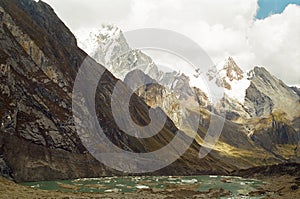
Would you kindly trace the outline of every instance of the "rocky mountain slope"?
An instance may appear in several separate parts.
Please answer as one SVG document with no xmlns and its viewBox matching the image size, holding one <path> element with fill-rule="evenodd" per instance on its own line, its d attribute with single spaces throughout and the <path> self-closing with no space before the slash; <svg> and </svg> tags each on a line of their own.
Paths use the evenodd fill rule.
<svg viewBox="0 0 300 199">
<path fill-rule="evenodd" d="M 283 110 L 287 115 L 290 120 L 300 116 L 299 97 L 295 91 L 290 88 L 280 80 L 270 74 L 265 68 L 261 67 L 256 67 L 249 72 L 249 78 L 251 82 L 250 86 L 246 89 L 245 105 L 249 110 L 252 117 L 262 116 L 267 115 L 271 113 L 275 110 Z"/>
<path fill-rule="evenodd" d="M 225 161 L 236 161 L 240 167 L 246 167 L 252 165 L 261 165 L 289 161 L 298 161 L 297 151 L 300 140 L 299 121 L 300 113 L 299 96 L 296 88 L 290 88 L 280 80 L 273 76 L 264 67 L 255 67 L 247 72 L 243 72 L 233 59 L 229 57 L 207 72 L 209 81 L 213 81 L 219 86 L 224 88 L 225 97 L 213 108 L 218 111 L 226 113 L 226 120 L 220 139 L 215 149 L 219 152 L 215 156 L 221 155 Z M 166 72 L 158 67 L 149 56 L 137 49 L 130 49 L 122 32 L 116 27 L 110 25 L 104 27 L 99 31 L 84 39 L 79 38 L 79 47 L 85 48 L 82 44 L 93 41 L 93 50 L 91 54 L 99 63 L 105 61 L 110 71 L 130 85 L 140 77 L 153 79 L 156 83 L 147 85 L 139 88 L 136 93 L 143 98 L 150 107 L 161 107 L 177 126 L 187 133 L 188 129 L 181 128 L 179 119 L 195 113 L 194 107 L 200 105 L 200 111 L 196 111 L 201 117 L 197 140 L 201 144 L 208 127 L 212 108 L 208 93 L 200 88 L 190 86 L 190 77 L 177 71 Z M 188 111 L 182 111 L 179 104 L 186 104 L 190 107 Z M 146 77 L 142 77 L 142 71 Z"/>
<path fill-rule="evenodd" d="M 88 55 L 77 47 L 76 39 L 70 31 L 57 16 L 51 7 L 42 1 L 37 2 L 30 0 L 0 0 L 0 48 L 0 113 L 1 120 L 0 135 L 0 166 L 2 174 L 11 177 L 17 181 L 31 181 L 101 176 L 121 173 L 107 167 L 98 161 L 89 153 L 76 132 L 72 111 L 72 91 L 75 78 L 79 67 Z M 118 147 L 131 152 L 141 153 L 154 151 L 164 146 L 172 140 L 177 129 L 169 118 L 160 133 L 150 138 L 138 139 L 123 132 L 114 122 L 110 102 L 114 86 L 118 80 L 109 72 L 105 71 L 99 82 L 96 95 L 96 111 L 99 122 L 108 138 Z M 237 167 L 213 155 L 216 151 L 202 159 L 198 159 L 199 144 L 194 141 L 190 148 L 184 153 L 182 157 L 167 167 L 154 173 L 158 175 L 182 175 L 215 173 L 226 174 Z M 144 125 L 149 123 L 149 107 L 136 95 L 132 95 L 130 109 L 131 116 L 137 124 Z M 95 69 L 100 67 L 104 70 L 103 66 L 88 57 L 90 66 Z M 124 95 L 130 90 L 122 82 Z"/>
</svg>

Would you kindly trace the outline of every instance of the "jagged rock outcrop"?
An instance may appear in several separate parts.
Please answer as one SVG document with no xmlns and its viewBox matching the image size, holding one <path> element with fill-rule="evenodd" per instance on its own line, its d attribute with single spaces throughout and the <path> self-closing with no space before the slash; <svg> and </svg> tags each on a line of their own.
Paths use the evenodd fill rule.
<svg viewBox="0 0 300 199">
<path fill-rule="evenodd" d="M 246 101 L 245 103 L 250 112 L 253 117 L 258 117 L 270 114 L 273 110 L 274 103 L 272 101 L 268 96 L 258 90 L 254 83 L 251 83 L 250 87 L 246 90 Z"/>
<path fill-rule="evenodd" d="M 289 87 L 299 96 L 300 96 L 300 89 L 298 87 L 294 86 L 291 86 L 293 87 Z"/>
<path fill-rule="evenodd" d="M 176 97 L 173 92 L 170 91 L 158 84 L 151 84 L 146 86 L 142 87 L 136 92 L 150 107 L 155 108 L 159 107 L 163 109 L 164 111 L 170 118 L 179 129 L 180 127 L 182 122 L 182 118 L 184 114 L 184 111 L 181 106 L 179 101 Z"/>
<path fill-rule="evenodd" d="M 287 118 L 287 114 L 283 112 L 279 111 L 274 111 L 270 116 L 257 119 L 260 121 L 249 122 L 248 126 L 251 130 L 249 137 L 258 145 L 262 147 L 266 150 L 274 154 L 278 158 L 286 161 L 289 160 L 293 161 L 297 161 L 298 157 L 298 152 L 297 150 L 299 146 L 300 142 L 300 132 L 295 130 L 292 126 L 291 122 Z"/>
<path fill-rule="evenodd" d="M 225 94 L 224 96 L 217 105 L 217 110 L 225 112 L 225 118 L 231 121 L 240 122 L 240 120 L 242 120 L 246 118 L 250 118 L 250 113 L 249 115 L 248 110 L 246 110 L 244 105 L 237 100 L 229 97 Z"/>
<path fill-rule="evenodd" d="M 198 103 L 201 107 L 204 107 L 208 109 L 209 110 L 211 110 L 211 102 L 210 102 L 208 97 L 207 94 L 200 89 L 196 87 L 193 87 L 193 89 L 195 93 L 196 99 Z"/>
<path fill-rule="evenodd" d="M 232 57 L 229 57 L 228 60 L 222 69 L 226 71 L 226 75 L 229 79 L 230 81 L 235 80 L 241 80 L 243 77 L 243 72 L 238 66 L 235 62 Z"/>
<path fill-rule="evenodd" d="M 245 105 L 249 111 L 252 117 L 256 117 L 269 115 L 275 110 L 280 110 L 286 112 L 289 119 L 291 120 L 295 118 L 300 116 L 299 96 L 290 88 L 286 85 L 280 80 L 270 74 L 265 68 L 261 67 L 256 67 L 249 72 L 249 79 L 251 83 L 250 87 L 246 90 Z"/>
<path fill-rule="evenodd" d="M 150 107 L 155 108 L 160 107 L 170 118 L 179 129 L 181 125 L 184 110 L 181 106 L 179 101 L 173 92 L 163 86 L 159 84 L 154 80 L 139 70 L 133 70 L 126 75 L 124 82 L 129 88 L 135 88 L 137 82 L 141 82 L 146 84 L 136 89 L 135 93 L 143 99 Z"/>
<path fill-rule="evenodd" d="M 232 90 L 233 89 L 232 84 L 234 81 L 238 81 L 243 79 L 244 77 L 244 73 L 239 67 L 233 59 L 232 57 L 227 58 L 225 61 L 218 64 L 217 68 L 213 68 L 208 71 L 207 76 L 208 76 L 210 80 L 214 80 L 218 86 L 223 87 L 228 90 Z M 219 78 L 216 78 L 216 76 L 219 76 Z"/>
</svg>

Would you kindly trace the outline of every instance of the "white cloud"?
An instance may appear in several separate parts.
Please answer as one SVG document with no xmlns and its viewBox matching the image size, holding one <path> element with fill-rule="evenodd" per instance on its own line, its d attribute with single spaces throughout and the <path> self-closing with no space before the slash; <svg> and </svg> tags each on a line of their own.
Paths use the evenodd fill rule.
<svg viewBox="0 0 300 199">
<path fill-rule="evenodd" d="M 132 0 L 71 0 L 41 0 L 52 6 L 58 15 L 66 24 L 70 29 L 74 31 L 80 28 L 87 28 L 100 27 L 103 22 L 117 23 L 128 16 L 131 11 L 131 4 Z"/>
<path fill-rule="evenodd" d="M 299 21 L 300 17 L 300 6 L 293 5 L 289 5 L 282 14 L 273 15 L 263 20 L 257 20 L 254 24 L 249 33 L 249 44 L 253 53 L 255 53 L 255 63 L 257 64 L 264 65 L 276 75 L 286 82 L 292 84 L 300 84 L 300 74 L 299 70 L 300 66 L 300 25 Z"/>
<path fill-rule="evenodd" d="M 289 84 L 300 84 L 299 70 L 300 64 L 300 27 L 299 23 L 300 13 L 300 7 L 295 5 L 290 5 L 280 14 L 273 15 L 262 20 L 255 20 L 254 18 L 258 7 L 257 0 L 191 0 L 187 1 L 179 0 L 97 0 L 88 0 L 84 1 L 74 0 L 45 0 L 52 5 L 58 13 L 71 27 L 74 31 L 82 27 L 95 27 L 102 23 L 114 23 L 125 31 L 134 29 L 147 27 L 164 28 L 176 31 L 186 35 L 198 43 L 211 57 L 216 62 L 221 61 L 228 56 L 232 56 L 243 70 L 247 70 L 256 65 L 264 66 L 270 71 L 285 82 Z"/>
</svg>

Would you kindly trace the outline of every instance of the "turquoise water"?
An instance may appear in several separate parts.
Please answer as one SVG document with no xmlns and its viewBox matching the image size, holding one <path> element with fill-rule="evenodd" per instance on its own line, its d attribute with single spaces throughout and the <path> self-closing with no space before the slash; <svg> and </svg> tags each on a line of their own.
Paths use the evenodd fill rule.
<svg viewBox="0 0 300 199">
<path fill-rule="evenodd" d="M 225 197 L 228 198 L 236 198 L 233 196 L 239 196 L 238 198 L 260 198 L 258 197 L 252 197 L 240 196 L 242 195 L 246 195 L 252 191 L 256 191 L 257 187 L 264 184 L 264 182 L 253 179 L 247 179 L 239 177 L 227 176 L 186 176 L 182 177 L 168 176 L 128 176 L 124 177 L 114 177 L 92 178 L 87 178 L 58 181 L 48 181 L 36 182 L 22 183 L 23 185 L 44 190 L 58 190 L 66 192 L 89 192 L 98 193 L 121 192 L 134 192 L 141 189 L 150 189 L 158 191 L 162 191 L 170 189 L 185 189 L 205 192 L 211 189 L 217 189 L 222 188 L 232 192 L 232 197 Z"/>
</svg>

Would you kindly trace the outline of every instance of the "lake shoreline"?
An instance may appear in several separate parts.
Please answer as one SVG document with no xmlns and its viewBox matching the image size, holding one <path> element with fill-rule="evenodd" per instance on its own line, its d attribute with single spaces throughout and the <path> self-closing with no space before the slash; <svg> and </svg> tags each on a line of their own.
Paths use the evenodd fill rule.
<svg viewBox="0 0 300 199">
<path fill-rule="evenodd" d="M 143 188 L 131 193 L 116 192 L 108 193 L 81 193 L 79 192 L 75 193 L 60 191 L 55 191 L 43 190 L 21 185 L 0 176 L 0 194 L 2 198 L 218 198 L 222 196 L 226 199 L 226 196 L 230 197 L 231 192 L 223 189 L 210 189 L 206 191 L 195 191 L 195 187 L 193 185 L 180 187 L 169 187 L 165 190 L 159 189 L 143 189 Z M 300 194 L 300 164 L 294 163 L 288 163 L 284 164 L 258 167 L 239 171 L 236 176 L 240 176 L 247 179 L 256 179 L 267 183 L 259 186 L 256 191 L 252 191 L 247 194 L 247 196 L 259 197 L 263 195 L 263 198 L 277 198 L 282 199 L 297 198 Z M 232 176 L 219 176 L 226 183 L 226 179 L 230 179 L 236 173 L 232 173 Z M 133 178 L 138 176 L 128 176 Z M 158 176 L 156 177 L 160 178 L 163 176 Z M 68 188 L 72 189 L 72 187 L 64 187 Z M 177 177 L 173 176 L 171 177 L 175 178 Z"/>
<path fill-rule="evenodd" d="M 42 190 L 34 188 L 28 187 L 15 183 L 4 178 L 0 178 L 0 195 L 4 198 L 72 198 L 142 198 L 187 198 L 217 198 L 223 196 L 224 198 L 229 197 L 231 193 L 223 189 L 211 189 L 205 192 L 194 191 L 192 187 L 186 187 L 183 189 L 169 189 L 168 191 L 154 190 L 147 190 L 142 189 L 132 193 L 68 193 L 60 191 L 52 191 Z M 266 195 L 262 198 L 296 198 L 300 193 L 300 189 L 298 188 L 300 181 L 298 177 L 287 175 L 280 176 L 276 175 L 271 176 L 257 176 L 257 179 L 262 181 L 267 182 L 267 184 L 260 186 L 257 191 L 252 192 L 247 195 L 252 196 L 259 196 L 262 194 Z"/>
</svg>

